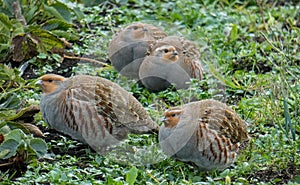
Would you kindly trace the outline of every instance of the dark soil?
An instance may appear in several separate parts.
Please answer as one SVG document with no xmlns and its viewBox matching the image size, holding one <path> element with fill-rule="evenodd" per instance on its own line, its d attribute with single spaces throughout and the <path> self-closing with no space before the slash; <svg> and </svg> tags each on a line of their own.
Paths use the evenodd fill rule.
<svg viewBox="0 0 300 185">
<path fill-rule="evenodd" d="M 249 178 L 249 181 L 257 180 L 257 182 L 272 182 L 276 181 L 276 184 L 285 184 L 289 182 L 294 180 L 296 176 L 300 177 L 300 165 L 296 165 L 292 163 L 289 163 L 286 169 L 280 170 L 279 171 L 275 168 L 273 168 L 271 167 L 265 170 L 260 170 L 253 173 L 249 175 L 248 180 Z"/>
<path fill-rule="evenodd" d="M 72 67 L 76 66 L 78 61 L 76 60 L 65 59 L 61 64 L 60 66 L 53 69 L 54 72 L 53 73 L 61 75 L 67 77 L 71 76 L 72 71 Z M 24 72 L 22 76 L 22 78 L 27 79 L 35 79 L 39 77 L 39 76 L 36 75 L 34 71 L 35 71 L 35 66 L 31 65 L 29 65 Z"/>
<path fill-rule="evenodd" d="M 83 156 L 87 153 L 86 152 L 85 150 L 89 148 L 92 152 L 93 150 L 88 145 L 78 142 L 75 147 L 66 149 L 59 146 L 55 145 L 55 143 L 51 145 L 51 148 L 49 149 L 48 150 L 49 153 L 52 153 L 56 155 L 68 155 L 73 156 L 78 158 Z M 48 133 L 44 139 L 47 143 L 50 143 L 54 141 L 61 140 L 61 136 L 63 136 L 70 140 L 72 140 L 72 138 L 68 136 L 58 132 L 55 130 L 51 129 L 39 128 L 43 131 L 41 132 L 46 132 Z"/>
</svg>

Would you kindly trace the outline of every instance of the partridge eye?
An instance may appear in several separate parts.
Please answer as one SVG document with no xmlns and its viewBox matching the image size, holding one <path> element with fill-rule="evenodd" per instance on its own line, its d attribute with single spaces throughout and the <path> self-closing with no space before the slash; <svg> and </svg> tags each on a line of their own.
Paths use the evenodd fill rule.
<svg viewBox="0 0 300 185">
<path fill-rule="evenodd" d="M 48 80 L 49 84 L 50 83 L 54 81 L 51 79 Z"/>
<path fill-rule="evenodd" d="M 171 114 L 171 117 L 175 117 L 177 115 L 175 114 Z"/>
<path fill-rule="evenodd" d="M 138 29 L 138 26 L 134 26 L 133 29 L 136 30 Z"/>
<path fill-rule="evenodd" d="M 164 49 L 164 53 L 168 53 L 170 51 L 168 49 Z"/>
</svg>

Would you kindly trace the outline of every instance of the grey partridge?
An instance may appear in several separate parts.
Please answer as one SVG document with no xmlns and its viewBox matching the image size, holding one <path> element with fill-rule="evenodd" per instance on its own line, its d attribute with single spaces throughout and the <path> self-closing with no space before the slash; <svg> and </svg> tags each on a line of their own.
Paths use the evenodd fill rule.
<svg viewBox="0 0 300 185">
<path fill-rule="evenodd" d="M 138 73 L 140 65 L 149 50 L 150 45 L 152 44 L 157 40 L 167 36 L 167 34 L 159 28 L 149 24 L 137 22 L 138 23 L 133 23 L 124 28 L 115 34 L 109 44 L 108 51 L 108 55 L 111 62 L 115 69 L 123 75 L 128 77 L 138 79 Z"/>
<path fill-rule="evenodd" d="M 53 128 L 58 131 L 68 135 L 75 139 L 87 144 L 100 154 L 105 153 L 108 148 L 126 137 L 128 133 L 142 134 L 158 131 L 159 127 L 150 117 L 140 103 L 128 92 L 115 83 L 103 78 L 85 75 L 78 75 L 67 79 L 61 76 L 53 74 L 47 74 L 39 78 L 39 82 L 43 93 L 40 104 L 43 119 Z"/>
<path fill-rule="evenodd" d="M 159 140 L 162 150 L 168 155 L 182 161 L 191 162 L 197 165 L 202 170 L 207 171 L 215 169 L 223 169 L 230 166 L 235 160 L 239 150 L 241 147 L 246 145 L 249 138 L 247 131 L 247 125 L 238 115 L 238 114 L 225 104 L 215 100 L 210 99 L 189 103 L 178 107 L 172 108 L 166 111 L 163 119 L 164 123 L 161 127 L 159 133 Z"/>
<path fill-rule="evenodd" d="M 193 78 L 200 80 L 202 79 L 203 71 L 201 63 L 199 60 L 200 54 L 198 47 L 192 42 L 182 37 L 174 36 L 169 36 L 157 41 L 156 43 L 151 49 L 150 55 L 145 58 L 140 67 L 139 74 L 139 78 L 144 86 L 148 89 L 152 91 L 161 91 L 166 89 L 173 84 L 179 89 L 188 88 L 189 86 L 188 82 Z"/>
</svg>

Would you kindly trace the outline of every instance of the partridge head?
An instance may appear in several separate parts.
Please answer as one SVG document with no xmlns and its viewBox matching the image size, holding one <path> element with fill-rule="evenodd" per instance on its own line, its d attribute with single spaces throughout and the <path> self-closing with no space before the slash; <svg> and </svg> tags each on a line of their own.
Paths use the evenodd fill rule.
<svg viewBox="0 0 300 185">
<path fill-rule="evenodd" d="M 128 132 L 138 134 L 153 132 L 158 130 L 158 125 L 154 123 L 143 107 L 132 95 L 115 83 L 100 77 L 81 75 L 74 76 L 68 79 L 58 75 L 52 74 L 46 74 L 40 78 L 39 82 L 43 93 L 40 104 L 43 119 L 54 129 L 82 142 L 86 143 L 99 153 L 104 153 L 108 147 L 116 144 L 127 136 Z"/>
<path fill-rule="evenodd" d="M 162 46 L 158 48 L 157 47 L 154 53 L 155 56 L 160 57 L 164 60 L 172 62 L 177 62 L 179 60 L 178 53 L 175 47 L 170 45 L 164 45 Z"/>
<path fill-rule="evenodd" d="M 146 56 L 140 67 L 139 73 L 139 77 L 143 85 L 148 89 L 154 91 L 161 91 L 166 89 L 173 84 L 175 85 L 177 89 L 187 88 L 189 87 L 188 82 L 193 78 L 200 80 L 202 79 L 202 68 L 201 64 L 199 60 L 200 55 L 199 50 L 195 44 L 181 37 L 173 36 L 169 36 L 157 41 L 156 43 L 151 49 L 150 55 Z"/>
<path fill-rule="evenodd" d="M 182 161 L 191 162 L 195 163 L 199 168 L 205 171 L 216 169 L 223 169 L 230 166 L 235 160 L 241 145 L 246 143 L 249 139 L 246 123 L 233 110 L 223 103 L 213 100 L 201 100 L 203 101 L 194 102 L 183 105 L 184 106 L 169 109 L 164 114 L 163 124 L 160 129 L 159 134 L 159 140 L 162 150 L 168 155 Z"/>
<path fill-rule="evenodd" d="M 115 69 L 123 75 L 132 78 L 138 78 L 139 67 L 144 58 L 149 50 L 150 45 L 154 43 L 155 41 L 164 37 L 167 35 L 164 31 L 150 24 L 143 23 L 137 22 L 138 23 L 133 23 L 124 28 L 114 35 L 109 45 L 108 50 L 108 55 L 111 62 Z"/>
</svg>

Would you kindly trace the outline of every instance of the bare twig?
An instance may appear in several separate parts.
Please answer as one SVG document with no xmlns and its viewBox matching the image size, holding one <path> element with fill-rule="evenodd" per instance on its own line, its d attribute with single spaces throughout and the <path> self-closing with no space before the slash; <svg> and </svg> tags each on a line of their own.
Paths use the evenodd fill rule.
<svg viewBox="0 0 300 185">
<path fill-rule="evenodd" d="M 100 64 L 105 66 L 109 66 L 110 65 L 103 62 L 93 59 L 89 58 L 81 57 L 71 56 L 65 55 L 62 57 L 69 59 L 77 60 L 81 60 L 94 63 Z"/>
<path fill-rule="evenodd" d="M 12 165 L 14 162 L 12 161 L 13 162 L 9 162 L 0 164 L 0 167 L 4 167 Z"/>
</svg>

